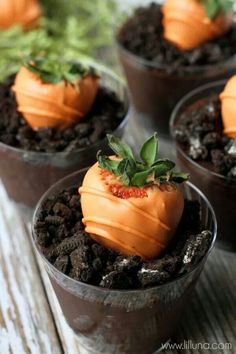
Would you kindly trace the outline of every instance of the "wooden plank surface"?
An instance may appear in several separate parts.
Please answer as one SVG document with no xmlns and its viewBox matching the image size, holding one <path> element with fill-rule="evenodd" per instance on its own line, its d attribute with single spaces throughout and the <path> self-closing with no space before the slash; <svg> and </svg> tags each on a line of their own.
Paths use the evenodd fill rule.
<svg viewBox="0 0 236 354">
<path fill-rule="evenodd" d="M 25 227 L 18 215 L 13 204 L 8 199 L 1 183 L 0 184 L 0 354 L 58 354 L 62 353 L 60 342 L 57 333 L 52 315 L 46 298 L 44 289 L 39 272 L 32 250 L 31 245 L 25 231 Z"/>
<path fill-rule="evenodd" d="M 56 354 L 60 353 L 71 354 L 85 354 L 74 335 L 66 323 L 45 271 L 42 269 L 41 262 L 35 258 L 30 244 L 28 227 L 25 227 L 14 207 L 9 201 L 3 188 L 0 183 L 0 322 L 0 354 Z M 170 349 L 162 352 L 166 354 L 189 353 L 197 354 L 208 353 L 213 354 L 217 353 L 236 354 L 236 315 L 235 311 L 236 289 L 236 255 L 218 250 L 214 250 L 207 263 L 192 299 L 189 299 L 188 311 L 184 314 L 182 322 L 177 331 L 176 336 L 173 340 L 178 344 L 191 345 L 221 343 L 232 343 L 232 349 L 220 349 L 214 350 L 202 349 Z M 132 119 L 126 132 L 126 139 L 137 151 L 142 141 L 150 134 Z M 162 155 L 167 146 L 169 155 L 174 153 L 167 145 L 161 151 Z"/>
<path fill-rule="evenodd" d="M 201 343 L 207 343 L 211 344 L 216 343 L 231 343 L 232 349 L 225 349 L 210 350 L 205 347 L 204 351 L 195 349 L 194 351 L 186 351 L 186 353 L 221 353 L 230 354 L 236 353 L 236 319 L 235 304 L 236 284 L 235 280 L 236 270 L 236 258 L 234 255 L 218 249 L 215 249 L 209 258 L 205 267 L 190 303 L 189 310 L 185 315 L 177 335 L 177 341 L 180 342 L 191 340 L 194 344 Z"/>
</svg>

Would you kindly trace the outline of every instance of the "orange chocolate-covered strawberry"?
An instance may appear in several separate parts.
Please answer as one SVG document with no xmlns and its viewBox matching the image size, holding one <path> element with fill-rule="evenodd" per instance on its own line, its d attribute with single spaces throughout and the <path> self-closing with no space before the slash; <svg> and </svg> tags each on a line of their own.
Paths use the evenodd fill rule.
<svg viewBox="0 0 236 354">
<path fill-rule="evenodd" d="M 231 13 L 229 11 L 233 6 L 233 0 L 227 0 L 222 1 L 214 0 L 210 1 L 202 0 L 166 0 L 163 6 L 163 15 L 164 37 L 178 47 L 184 50 L 190 50 L 206 42 L 221 36 L 228 31 L 233 21 Z"/>
<path fill-rule="evenodd" d="M 98 243 L 127 255 L 137 255 L 145 259 L 154 258 L 164 251 L 173 237 L 182 215 L 184 204 L 184 198 L 176 183 L 182 182 L 188 178 L 187 174 L 175 173 L 172 170 L 175 164 L 169 160 L 156 160 L 157 140 L 156 133 L 143 145 L 140 154 L 142 162 L 136 161 L 131 149 L 117 138 L 108 135 L 109 145 L 117 155 L 110 157 L 98 155 L 98 162 L 89 169 L 79 190 L 85 229 Z"/>
<path fill-rule="evenodd" d="M 223 92 L 220 94 L 221 104 L 222 117 L 224 129 L 224 133 L 229 136 L 232 137 L 236 137 L 236 75 L 235 75 L 228 81 L 225 87 Z"/>
<path fill-rule="evenodd" d="M 96 96 L 98 88 L 98 77 L 91 68 L 84 67 L 83 65 L 74 63 L 66 63 L 56 62 L 46 58 L 42 59 L 36 59 L 22 67 L 16 76 L 15 82 L 13 87 L 16 97 L 18 108 L 30 126 L 35 130 L 45 127 L 53 127 L 63 129 L 75 124 L 80 120 L 88 113 L 92 106 Z"/>
<path fill-rule="evenodd" d="M 25 29 L 31 28 L 35 24 L 36 24 L 38 20 L 42 13 L 38 0 L 0 0 L 0 29 L 7 29 L 15 25 L 21 25 Z"/>
</svg>

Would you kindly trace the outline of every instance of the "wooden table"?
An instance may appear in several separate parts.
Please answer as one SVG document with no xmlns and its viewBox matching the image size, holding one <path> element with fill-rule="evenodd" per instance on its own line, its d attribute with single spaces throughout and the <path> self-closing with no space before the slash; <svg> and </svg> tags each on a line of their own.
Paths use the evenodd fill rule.
<svg viewBox="0 0 236 354">
<path fill-rule="evenodd" d="M 10 202 L 3 187 L 0 182 L 0 313 L 0 354 L 59 354 L 63 353 L 70 354 L 84 354 L 71 330 L 66 323 L 47 277 L 40 262 L 34 254 L 30 238 L 29 224 L 25 223 L 18 213 L 14 204 Z M 192 342 L 193 348 L 182 350 L 178 349 L 164 350 L 165 354 L 190 353 L 219 353 L 232 354 L 236 353 L 236 259 L 235 254 L 227 253 L 218 249 L 214 249 L 208 261 L 192 298 L 188 311 L 184 316 L 173 341 L 184 344 L 187 348 Z M 126 131 L 126 138 L 136 149 L 148 134 L 132 119 Z M 211 350 L 206 348 L 212 343 L 230 343 L 233 348 Z M 198 348 L 202 348 L 204 342 L 204 349 L 194 349 L 198 343 Z"/>
</svg>

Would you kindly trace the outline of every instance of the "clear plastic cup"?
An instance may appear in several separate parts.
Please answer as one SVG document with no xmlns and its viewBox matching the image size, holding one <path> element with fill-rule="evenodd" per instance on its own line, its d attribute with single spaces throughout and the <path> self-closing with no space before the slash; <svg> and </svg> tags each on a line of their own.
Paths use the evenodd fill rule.
<svg viewBox="0 0 236 354">
<path fill-rule="evenodd" d="M 218 230 L 217 245 L 222 248 L 229 251 L 236 251 L 236 239 L 235 235 L 236 227 L 235 206 L 236 194 L 236 184 L 235 180 L 213 172 L 190 158 L 183 149 L 180 143 L 175 141 L 177 156 L 177 162 L 181 169 L 190 173 L 191 181 L 198 186 L 209 199 L 215 211 L 218 224 Z M 222 91 L 227 81 L 223 80 L 205 85 L 191 92 L 181 100 L 173 111 L 170 123 L 170 128 L 174 139 L 174 131 L 178 124 L 181 115 L 191 106 L 204 99 L 218 96 Z"/>
<path fill-rule="evenodd" d="M 132 102 L 137 112 L 136 118 L 140 124 L 150 131 L 157 130 L 159 134 L 166 138 L 170 138 L 169 129 L 169 121 L 172 111 L 181 98 L 193 89 L 205 84 L 213 81 L 231 77 L 236 72 L 236 55 L 228 60 L 218 64 L 186 67 L 182 67 L 180 72 L 174 73 L 170 65 L 162 65 L 152 61 L 146 60 L 136 55 L 129 51 L 120 43 L 119 38 L 123 30 L 122 25 L 117 31 L 115 36 L 119 58 L 126 76 L 131 96 Z"/>
<path fill-rule="evenodd" d="M 77 170 L 90 165 L 96 160 L 96 154 L 99 149 L 106 151 L 107 147 L 106 138 L 105 138 L 87 147 L 79 149 L 73 152 L 60 152 L 54 153 L 34 152 L 12 147 L 0 142 L 0 176 L 8 194 L 11 199 L 23 206 L 31 207 L 35 207 L 39 199 L 48 188 L 57 181 L 67 175 Z M 91 64 L 95 69 L 99 69 L 100 75 L 100 83 L 104 86 L 113 90 L 124 103 L 126 108 L 126 114 L 124 118 L 117 128 L 112 132 L 118 136 L 122 136 L 130 114 L 129 103 L 126 88 L 121 80 L 109 70 L 99 65 Z"/>
<path fill-rule="evenodd" d="M 202 209 L 201 218 L 204 228 L 211 230 L 214 237 L 208 251 L 203 258 L 190 272 L 164 284 L 143 290 L 110 290 L 90 285 L 71 279 L 58 270 L 44 257 L 37 242 L 36 231 L 34 227 L 41 207 L 46 199 L 69 187 L 81 185 L 86 169 L 84 169 L 65 178 L 56 184 L 43 196 L 39 202 L 34 215 L 32 226 L 33 243 L 47 271 L 66 320 L 77 336 L 80 344 L 88 353 L 101 354 L 152 354 L 171 338 L 191 297 L 192 291 L 198 279 L 207 258 L 213 246 L 217 230 L 216 220 L 212 207 L 204 195 L 194 186 L 190 183 L 186 183 L 182 188 L 187 198 L 199 201 Z"/>
</svg>

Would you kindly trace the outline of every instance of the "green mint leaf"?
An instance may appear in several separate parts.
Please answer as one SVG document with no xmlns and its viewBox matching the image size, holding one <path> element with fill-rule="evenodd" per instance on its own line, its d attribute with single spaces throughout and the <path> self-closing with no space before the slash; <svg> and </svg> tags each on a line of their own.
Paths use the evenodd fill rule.
<svg viewBox="0 0 236 354">
<path fill-rule="evenodd" d="M 214 19 L 217 15 L 233 10 L 233 5 L 234 7 L 235 0 L 201 0 L 206 10 L 207 15 L 210 19 Z"/>
<path fill-rule="evenodd" d="M 118 174 L 120 175 L 124 174 L 128 167 L 128 162 L 129 162 L 128 158 L 126 158 L 120 161 L 118 166 L 117 169 Z"/>
<path fill-rule="evenodd" d="M 122 175 L 123 174 L 126 172 L 128 175 L 132 175 L 134 172 L 136 168 L 136 165 L 134 160 L 130 158 L 126 158 L 120 161 L 118 166 L 117 169 L 118 174 Z"/>
<path fill-rule="evenodd" d="M 219 10 L 220 10 L 218 1 L 214 0 L 203 0 L 203 3 L 205 7 L 207 14 L 207 16 L 211 19 L 215 17 L 218 14 Z"/>
<path fill-rule="evenodd" d="M 56 84 L 60 82 L 61 80 L 62 82 L 61 76 L 58 74 L 51 75 L 50 73 L 46 73 L 40 72 L 42 73 L 38 73 L 41 78 L 43 82 L 48 83 Z"/>
<path fill-rule="evenodd" d="M 223 12 L 228 12 L 233 10 L 234 9 L 235 1 L 236 0 L 218 0 L 222 9 L 225 11 Z"/>
<path fill-rule="evenodd" d="M 147 170 L 142 172 L 135 173 L 131 180 L 131 184 L 134 186 L 140 187 L 145 185 L 146 183 L 147 185 L 147 180 L 149 176 L 153 173 L 153 168 L 151 168 Z"/>
<path fill-rule="evenodd" d="M 175 163 L 167 159 L 161 159 L 163 160 L 159 160 L 154 164 L 153 164 L 155 175 L 155 177 L 159 177 L 165 174 L 171 170 L 175 167 Z"/>
<path fill-rule="evenodd" d="M 127 173 L 125 173 L 121 175 L 120 178 L 120 179 L 123 184 L 123 185 L 128 186 L 130 186 L 130 178 Z"/>
<path fill-rule="evenodd" d="M 117 174 L 125 185 L 130 185 L 130 182 L 132 177 L 135 172 L 136 168 L 136 165 L 134 160 L 130 158 L 125 158 L 119 162 L 119 164 L 117 168 Z"/>
<path fill-rule="evenodd" d="M 104 156 L 100 155 L 100 151 L 97 155 L 98 162 L 99 166 L 101 169 L 105 169 L 114 174 L 117 175 L 117 171 L 120 161 L 114 160 L 109 159 L 107 156 Z"/>
<path fill-rule="evenodd" d="M 172 181 L 176 183 L 180 183 L 179 184 L 184 182 L 188 180 L 189 180 L 190 176 L 188 173 L 176 172 L 172 172 L 174 173 L 171 173 L 170 177 L 170 181 Z"/>
<path fill-rule="evenodd" d="M 130 158 L 134 159 L 134 156 L 132 151 L 130 147 L 120 139 L 119 138 L 109 134 L 107 134 L 108 143 L 110 147 L 118 157 L 125 158 Z"/>
<path fill-rule="evenodd" d="M 24 60 L 24 65 L 30 70 L 38 75 L 43 81 L 47 83 L 51 83 L 55 84 L 61 81 L 65 81 L 75 85 L 81 77 L 88 75 L 98 76 L 93 69 L 80 63 L 75 63 L 62 61 L 59 57 L 55 57 L 51 58 L 46 56 L 42 57 L 34 57 L 30 56 L 27 60 Z"/>
<path fill-rule="evenodd" d="M 158 144 L 157 133 L 153 133 L 155 134 L 147 140 L 142 147 L 140 152 L 140 156 L 147 166 L 151 166 L 155 161 L 156 160 Z"/>
</svg>

